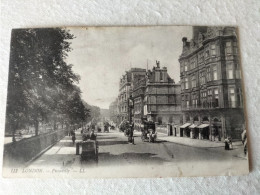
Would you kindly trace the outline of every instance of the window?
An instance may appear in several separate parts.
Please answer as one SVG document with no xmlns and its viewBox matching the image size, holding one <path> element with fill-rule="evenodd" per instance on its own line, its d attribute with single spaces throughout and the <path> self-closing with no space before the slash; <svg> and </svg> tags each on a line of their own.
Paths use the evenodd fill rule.
<svg viewBox="0 0 260 195">
<path fill-rule="evenodd" d="M 238 88 L 237 91 L 237 104 L 240 108 L 241 107 L 243 103 L 242 102 L 242 92 L 240 88 Z"/>
<path fill-rule="evenodd" d="M 194 57 L 191 61 L 190 65 L 190 69 L 194 69 L 196 66 L 196 57 Z"/>
<path fill-rule="evenodd" d="M 230 104 L 229 104 L 231 108 L 234 108 L 235 106 L 235 102 L 236 104 L 235 99 L 235 92 L 234 88 L 229 88 L 229 98 Z"/>
<path fill-rule="evenodd" d="M 184 79 L 185 89 L 188 89 L 188 78 L 186 78 Z"/>
<path fill-rule="evenodd" d="M 207 81 L 211 81 L 211 72 L 210 67 L 207 67 L 206 72 L 207 70 L 207 76 L 206 74 L 207 78 Z"/>
<path fill-rule="evenodd" d="M 195 108 L 197 108 L 197 96 L 198 95 L 194 94 L 192 96 L 192 106 Z"/>
<path fill-rule="evenodd" d="M 216 46 L 217 45 L 213 44 L 211 46 L 211 56 L 216 56 Z"/>
<path fill-rule="evenodd" d="M 219 107 L 219 93 L 218 89 L 214 89 L 214 101 L 215 99 L 214 103 L 214 107 Z"/>
<path fill-rule="evenodd" d="M 189 108 L 189 97 L 190 96 L 186 95 L 186 108 Z"/>
<path fill-rule="evenodd" d="M 188 62 L 186 61 L 184 65 L 184 71 L 188 71 Z"/>
<path fill-rule="evenodd" d="M 205 49 L 205 58 L 209 58 L 210 54 L 209 47 L 208 45 Z"/>
<path fill-rule="evenodd" d="M 194 74 L 192 77 L 192 88 L 196 87 L 196 78 Z"/>
<path fill-rule="evenodd" d="M 234 54 L 237 55 L 238 53 L 238 51 L 237 42 L 233 42 L 233 44 Z"/>
<path fill-rule="evenodd" d="M 232 64 L 228 64 L 227 67 L 227 78 L 229 79 L 233 79 L 234 78 L 234 74 L 233 71 L 234 73 L 233 69 L 233 65 Z"/>
<path fill-rule="evenodd" d="M 213 80 L 217 80 L 218 78 L 217 70 L 217 66 L 215 66 L 217 65 L 213 66 Z"/>
<path fill-rule="evenodd" d="M 186 100 L 186 108 L 189 108 L 189 100 Z"/>
<path fill-rule="evenodd" d="M 226 55 L 231 55 L 232 53 L 231 41 L 228 41 L 227 43 L 226 41 L 225 50 Z"/>
<path fill-rule="evenodd" d="M 206 91 L 202 91 L 201 94 L 201 98 L 202 106 L 203 108 L 207 108 L 207 92 Z"/>
<path fill-rule="evenodd" d="M 211 104 L 213 104 L 212 95 L 212 89 L 208 89 L 208 106 L 210 109 L 213 105 Z"/>
<path fill-rule="evenodd" d="M 201 72 L 200 73 L 200 85 L 206 84 L 205 83 L 205 71 Z"/>
<path fill-rule="evenodd" d="M 163 79 L 163 73 L 164 72 L 160 71 L 160 81 L 164 80 Z"/>
<path fill-rule="evenodd" d="M 236 78 L 236 79 L 240 79 L 241 77 L 241 73 L 240 68 L 238 64 L 235 64 Z"/>
<path fill-rule="evenodd" d="M 202 51 L 200 54 L 199 52 L 199 57 L 198 61 L 201 62 L 205 61 L 204 60 L 204 56 Z"/>
</svg>

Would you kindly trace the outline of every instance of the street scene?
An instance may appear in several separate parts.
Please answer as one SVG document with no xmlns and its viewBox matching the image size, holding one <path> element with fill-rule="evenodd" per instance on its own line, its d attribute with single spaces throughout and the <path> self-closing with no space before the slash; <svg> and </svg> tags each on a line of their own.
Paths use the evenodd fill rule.
<svg viewBox="0 0 260 195">
<path fill-rule="evenodd" d="M 237 31 L 236 27 L 179 26 L 155 27 L 106 27 L 26 29 L 16 29 L 12 32 L 6 117 L 3 164 L 3 176 L 8 177 L 86 177 L 90 178 L 137 177 L 170 177 L 193 176 L 234 175 L 247 174 L 249 170 L 247 145 L 246 124 L 244 113 L 243 88 Z"/>
</svg>

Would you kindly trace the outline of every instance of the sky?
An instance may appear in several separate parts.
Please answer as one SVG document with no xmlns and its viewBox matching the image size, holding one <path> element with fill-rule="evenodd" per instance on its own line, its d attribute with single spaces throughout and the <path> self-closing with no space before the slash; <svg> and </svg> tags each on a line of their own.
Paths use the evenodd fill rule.
<svg viewBox="0 0 260 195">
<path fill-rule="evenodd" d="M 147 63 L 149 69 L 156 65 L 155 61 L 159 59 L 161 67 L 167 67 L 169 75 L 178 83 L 180 79 L 180 71 L 178 59 L 182 51 L 182 38 L 185 37 L 191 38 L 192 34 L 192 27 L 188 26 L 156 26 L 152 27 L 107 27 L 69 28 L 70 32 L 76 37 L 71 42 L 72 51 L 68 53 L 67 62 L 68 63 L 73 65 L 72 69 L 82 78 L 78 84 L 82 92 L 82 98 L 89 104 L 97 106 L 107 109 L 110 103 L 114 101 L 118 95 L 119 91 L 119 81 L 121 76 L 132 67 L 143 68 L 147 69 Z"/>
</svg>

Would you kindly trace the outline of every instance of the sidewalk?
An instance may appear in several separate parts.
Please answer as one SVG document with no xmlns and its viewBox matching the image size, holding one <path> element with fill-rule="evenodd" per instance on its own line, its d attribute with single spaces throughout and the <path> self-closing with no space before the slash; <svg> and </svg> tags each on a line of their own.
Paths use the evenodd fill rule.
<svg viewBox="0 0 260 195">
<path fill-rule="evenodd" d="M 168 136 L 165 134 L 161 133 L 157 133 L 158 139 L 159 140 L 167 141 L 170 142 L 182 145 L 190 146 L 200 148 L 211 148 L 224 147 L 225 145 L 225 143 L 224 142 L 216 141 L 205 140 L 193 139 L 186 137 L 182 137 Z M 240 141 L 236 141 L 238 142 L 233 142 L 233 146 L 237 146 L 242 145 L 242 142 Z M 135 130 L 134 135 L 136 135 L 141 136 L 141 132 L 136 132 Z"/>
</svg>

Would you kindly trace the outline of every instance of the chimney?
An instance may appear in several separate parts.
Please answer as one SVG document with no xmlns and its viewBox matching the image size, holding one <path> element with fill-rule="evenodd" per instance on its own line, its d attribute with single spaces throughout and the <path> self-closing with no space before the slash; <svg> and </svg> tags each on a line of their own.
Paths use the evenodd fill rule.
<svg viewBox="0 0 260 195">
<path fill-rule="evenodd" d="M 187 37 L 183 37 L 182 39 L 183 45 L 183 47 L 187 46 Z"/>
</svg>

